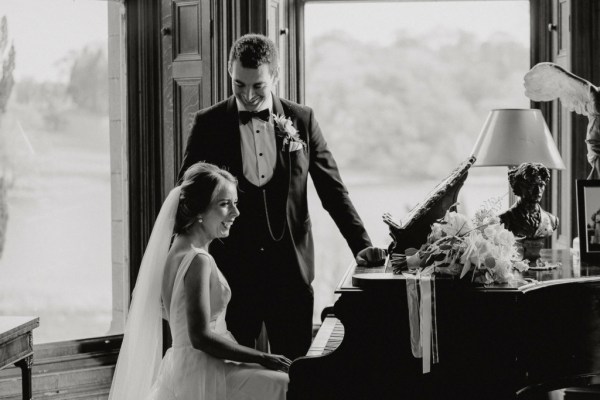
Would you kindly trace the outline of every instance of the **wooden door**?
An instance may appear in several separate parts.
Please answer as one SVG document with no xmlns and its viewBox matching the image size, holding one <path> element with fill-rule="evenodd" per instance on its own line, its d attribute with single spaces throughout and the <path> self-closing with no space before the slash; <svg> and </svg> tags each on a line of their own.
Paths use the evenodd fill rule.
<svg viewBox="0 0 600 400">
<path fill-rule="evenodd" d="M 195 112 L 211 105 L 211 19 L 210 0 L 161 0 L 162 38 L 162 65 L 163 159 L 164 180 L 163 193 L 166 194 L 175 185 L 189 131 Z"/>
</svg>

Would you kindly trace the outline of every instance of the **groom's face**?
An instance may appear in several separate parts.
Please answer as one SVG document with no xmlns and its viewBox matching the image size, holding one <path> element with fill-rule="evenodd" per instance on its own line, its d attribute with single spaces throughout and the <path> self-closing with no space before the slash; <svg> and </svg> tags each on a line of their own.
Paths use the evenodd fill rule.
<svg viewBox="0 0 600 400">
<path fill-rule="evenodd" d="M 277 78 L 277 71 L 271 73 L 269 64 L 263 64 L 256 68 L 245 68 L 238 59 L 232 63 L 231 68 L 229 72 L 232 80 L 232 89 L 235 96 L 244 106 L 249 111 L 259 111 L 265 108 L 265 103 L 271 94 Z"/>
</svg>

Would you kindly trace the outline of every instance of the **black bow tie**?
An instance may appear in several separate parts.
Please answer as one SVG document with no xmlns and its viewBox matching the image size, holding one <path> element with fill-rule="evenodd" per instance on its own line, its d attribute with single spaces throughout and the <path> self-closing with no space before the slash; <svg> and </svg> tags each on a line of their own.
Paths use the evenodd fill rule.
<svg viewBox="0 0 600 400">
<path fill-rule="evenodd" d="M 264 121 L 269 121 L 270 113 L 269 109 L 265 109 L 257 112 L 255 111 L 239 111 L 239 118 L 241 123 L 245 125 L 246 124 L 253 118 L 258 118 L 263 120 Z"/>
</svg>

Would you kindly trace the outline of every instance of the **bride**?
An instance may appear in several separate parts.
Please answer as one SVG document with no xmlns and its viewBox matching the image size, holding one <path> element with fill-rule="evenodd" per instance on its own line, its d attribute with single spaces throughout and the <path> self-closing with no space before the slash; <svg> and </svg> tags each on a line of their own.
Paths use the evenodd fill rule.
<svg viewBox="0 0 600 400">
<path fill-rule="evenodd" d="M 208 252 L 208 247 L 212 240 L 228 236 L 231 226 L 238 215 L 236 180 L 230 173 L 210 164 L 200 162 L 193 165 L 186 171 L 182 184 L 171 191 L 160 210 L 141 264 L 110 393 L 109 400 L 150 400 L 285 399 L 288 379 L 286 371 L 292 361 L 283 356 L 265 353 L 237 344 L 225 325 L 225 313 L 231 294 L 228 284 Z M 162 359 L 162 316 L 169 321 L 173 344 Z"/>
</svg>

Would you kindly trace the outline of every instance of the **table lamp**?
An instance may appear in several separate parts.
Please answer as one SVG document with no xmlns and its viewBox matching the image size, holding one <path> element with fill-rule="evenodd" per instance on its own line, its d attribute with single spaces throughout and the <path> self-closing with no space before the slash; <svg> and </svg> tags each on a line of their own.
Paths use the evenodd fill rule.
<svg viewBox="0 0 600 400">
<path fill-rule="evenodd" d="M 499 216 L 505 227 L 521 238 L 519 242 L 523 248 L 524 258 L 531 260 L 538 258 L 546 237 L 551 235 L 558 226 L 558 219 L 541 208 L 540 203 L 545 187 L 550 178 L 549 168 L 562 170 L 566 168 L 540 110 L 534 109 L 495 109 L 490 112 L 471 153 L 477 158 L 473 166 L 509 166 L 509 181 L 514 193 L 518 198 L 510 208 Z"/>
<path fill-rule="evenodd" d="M 472 153 L 476 158 L 475 166 L 504 166 L 513 167 L 525 162 L 534 162 L 541 163 L 548 168 L 562 170 L 566 168 L 540 110 L 536 109 L 496 109 L 490 111 L 473 149 Z"/>
</svg>

